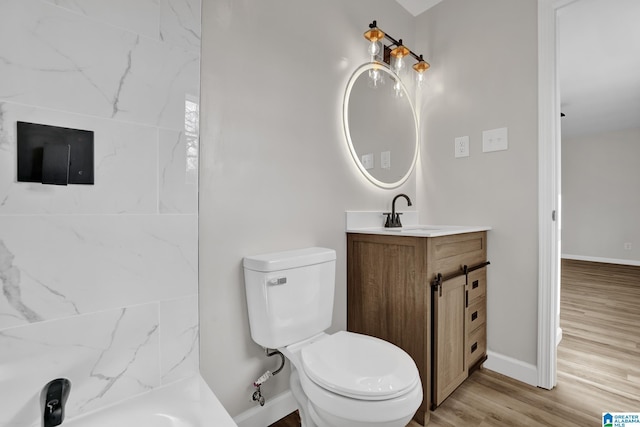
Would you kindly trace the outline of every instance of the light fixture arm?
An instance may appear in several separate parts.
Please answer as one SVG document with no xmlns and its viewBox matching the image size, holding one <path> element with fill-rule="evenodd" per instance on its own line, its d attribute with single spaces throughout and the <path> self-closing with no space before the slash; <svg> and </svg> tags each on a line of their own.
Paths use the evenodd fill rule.
<svg viewBox="0 0 640 427">
<path fill-rule="evenodd" d="M 384 46 L 387 47 L 396 46 L 398 47 L 403 45 L 402 39 L 397 40 L 391 36 L 387 33 L 383 31 L 384 34 L 384 38 L 390 41 L 392 43 L 388 46 Z M 409 52 L 410 55 L 418 61 L 424 61 L 423 56 L 424 55 L 418 55 L 409 49 L 407 48 Z M 369 25 L 369 29 L 377 28 L 377 22 L 378 21 L 374 20 Z"/>
</svg>

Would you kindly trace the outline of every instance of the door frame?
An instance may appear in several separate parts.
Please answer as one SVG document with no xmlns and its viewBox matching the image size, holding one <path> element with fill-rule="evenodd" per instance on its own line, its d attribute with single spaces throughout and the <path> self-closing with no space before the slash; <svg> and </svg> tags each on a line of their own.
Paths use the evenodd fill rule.
<svg viewBox="0 0 640 427">
<path fill-rule="evenodd" d="M 560 195 L 561 173 L 560 92 L 558 82 L 557 51 L 557 16 L 559 9 L 580 0 L 538 0 L 538 117 L 539 127 L 538 169 L 539 197 L 538 201 L 539 233 L 538 319 L 538 338 L 537 361 L 538 387 L 552 389 L 557 384 L 557 347 L 563 335 L 559 324 L 560 304 L 560 265 L 561 243 L 560 228 L 561 208 Z"/>
</svg>

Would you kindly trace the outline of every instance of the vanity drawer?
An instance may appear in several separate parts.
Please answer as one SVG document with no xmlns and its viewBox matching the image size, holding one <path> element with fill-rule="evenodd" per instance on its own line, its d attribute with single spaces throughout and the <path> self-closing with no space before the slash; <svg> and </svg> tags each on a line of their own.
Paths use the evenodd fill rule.
<svg viewBox="0 0 640 427">
<path fill-rule="evenodd" d="M 468 306 L 466 323 L 467 331 L 470 333 L 474 331 L 479 327 L 486 323 L 486 302 L 484 298 L 481 298 L 476 300 Z"/>
<path fill-rule="evenodd" d="M 477 270 L 470 272 L 468 276 L 468 300 L 470 305 L 473 304 L 476 299 L 484 297 L 486 294 L 486 266 Z"/>
<path fill-rule="evenodd" d="M 485 355 L 486 351 L 486 324 L 481 325 L 483 326 L 477 328 L 468 335 L 467 348 L 467 367 L 470 368 L 480 359 Z"/>
</svg>

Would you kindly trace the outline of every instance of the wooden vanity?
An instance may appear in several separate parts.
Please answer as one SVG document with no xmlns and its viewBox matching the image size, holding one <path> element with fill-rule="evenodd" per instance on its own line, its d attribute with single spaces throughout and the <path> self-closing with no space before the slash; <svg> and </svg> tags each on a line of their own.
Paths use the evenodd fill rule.
<svg viewBox="0 0 640 427">
<path fill-rule="evenodd" d="M 487 231 L 479 231 L 424 237 L 419 233 L 380 233 L 347 231 L 347 330 L 382 338 L 402 348 L 412 356 L 419 370 L 423 387 L 424 400 L 413 419 L 423 425 L 429 420 L 429 410 L 437 407 L 478 367 L 486 360 L 486 299 Z"/>
</svg>

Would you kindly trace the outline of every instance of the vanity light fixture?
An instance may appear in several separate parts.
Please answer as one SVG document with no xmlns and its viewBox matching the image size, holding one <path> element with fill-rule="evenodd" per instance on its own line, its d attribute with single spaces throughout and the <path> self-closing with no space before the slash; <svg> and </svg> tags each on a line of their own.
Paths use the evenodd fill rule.
<svg viewBox="0 0 640 427">
<path fill-rule="evenodd" d="M 413 52 L 403 44 L 402 39 L 397 40 L 392 37 L 378 28 L 375 19 L 369 26 L 369 30 L 364 33 L 364 37 L 371 42 L 367 52 L 371 55 L 372 62 L 383 62 L 389 65 L 398 74 L 405 68 L 404 63 L 404 58 L 410 55 L 418 62 L 412 66 L 416 72 L 418 82 L 422 82 L 425 71 L 430 68 L 430 64 L 423 59 L 423 55 L 418 55 Z M 384 39 L 389 40 L 390 45 L 383 45 L 382 56 L 380 56 L 380 46 Z"/>
</svg>

